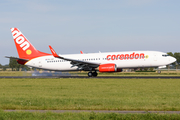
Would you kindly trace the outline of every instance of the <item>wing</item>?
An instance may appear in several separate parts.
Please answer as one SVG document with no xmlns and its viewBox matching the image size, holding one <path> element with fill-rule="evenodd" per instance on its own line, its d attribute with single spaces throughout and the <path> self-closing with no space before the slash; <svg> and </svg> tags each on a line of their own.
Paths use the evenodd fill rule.
<svg viewBox="0 0 180 120">
<path fill-rule="evenodd" d="M 57 54 L 51 46 L 49 44 L 50 51 L 51 49 L 52 54 L 55 58 L 64 59 L 62 60 L 72 61 L 69 63 L 73 65 L 71 67 L 77 66 L 79 70 L 93 70 L 99 66 L 101 64 L 99 63 L 90 62 L 78 60 L 69 58 L 67 58 L 57 55 Z"/>
</svg>

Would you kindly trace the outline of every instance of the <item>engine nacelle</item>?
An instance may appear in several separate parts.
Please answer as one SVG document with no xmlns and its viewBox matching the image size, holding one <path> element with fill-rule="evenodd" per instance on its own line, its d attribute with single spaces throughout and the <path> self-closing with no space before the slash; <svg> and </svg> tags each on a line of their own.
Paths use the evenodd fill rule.
<svg viewBox="0 0 180 120">
<path fill-rule="evenodd" d="M 99 67 L 99 72 L 122 72 L 122 69 L 117 69 L 117 68 L 116 64 L 110 63 L 108 64 L 101 64 Z"/>
</svg>

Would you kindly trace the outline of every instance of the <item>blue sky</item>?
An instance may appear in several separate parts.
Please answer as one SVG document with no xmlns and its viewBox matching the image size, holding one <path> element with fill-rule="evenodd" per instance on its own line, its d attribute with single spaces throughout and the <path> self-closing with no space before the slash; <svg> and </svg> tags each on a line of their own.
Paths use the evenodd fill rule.
<svg viewBox="0 0 180 120">
<path fill-rule="evenodd" d="M 145 50 L 149 50 L 167 52 L 180 52 L 180 0 L 169 1 L 171 0 L 25 0 L 1 0 L 0 5 L 0 64 L 8 64 L 10 61 L 3 56 L 13 56 L 18 57 L 14 42 L 11 33 L 10 28 L 17 27 L 36 48 L 37 49 L 44 52 L 50 53 L 48 45 L 50 45 L 55 49 L 57 53 L 62 54 L 80 53 L 81 50 L 86 53 L 100 52 L 126 51 Z"/>
</svg>

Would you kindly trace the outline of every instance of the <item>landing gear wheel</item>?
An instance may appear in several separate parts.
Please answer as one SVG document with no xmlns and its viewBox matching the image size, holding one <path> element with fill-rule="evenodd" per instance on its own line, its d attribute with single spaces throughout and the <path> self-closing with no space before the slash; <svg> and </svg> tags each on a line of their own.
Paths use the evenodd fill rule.
<svg viewBox="0 0 180 120">
<path fill-rule="evenodd" d="M 97 72 L 93 72 L 92 75 L 93 77 L 97 77 L 98 73 L 97 75 Z"/>
<path fill-rule="evenodd" d="M 162 72 L 159 70 L 156 72 L 159 74 Z"/>
<path fill-rule="evenodd" d="M 88 77 L 92 77 L 93 75 L 93 73 L 92 72 L 88 72 Z"/>
</svg>

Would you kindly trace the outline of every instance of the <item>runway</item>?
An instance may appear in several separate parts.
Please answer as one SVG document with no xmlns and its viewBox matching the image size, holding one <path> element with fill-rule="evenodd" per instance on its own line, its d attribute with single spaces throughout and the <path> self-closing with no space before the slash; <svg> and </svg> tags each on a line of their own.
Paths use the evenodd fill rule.
<svg viewBox="0 0 180 120">
<path fill-rule="evenodd" d="M 180 79 L 180 76 L 99 76 L 95 77 L 81 76 L 0 76 L 0 78 L 35 78 L 33 79 L 38 78 L 84 78 L 88 79 L 87 78 L 91 79 L 95 78 L 108 79 L 113 79 L 111 78 L 116 79 Z"/>
<path fill-rule="evenodd" d="M 127 114 L 141 114 L 154 113 L 169 114 L 180 114 L 180 111 L 118 111 L 102 110 L 3 110 L 6 112 L 38 112 L 43 113 L 47 112 L 60 113 L 70 112 L 74 113 L 87 112 L 103 113 L 112 113 Z"/>
</svg>

